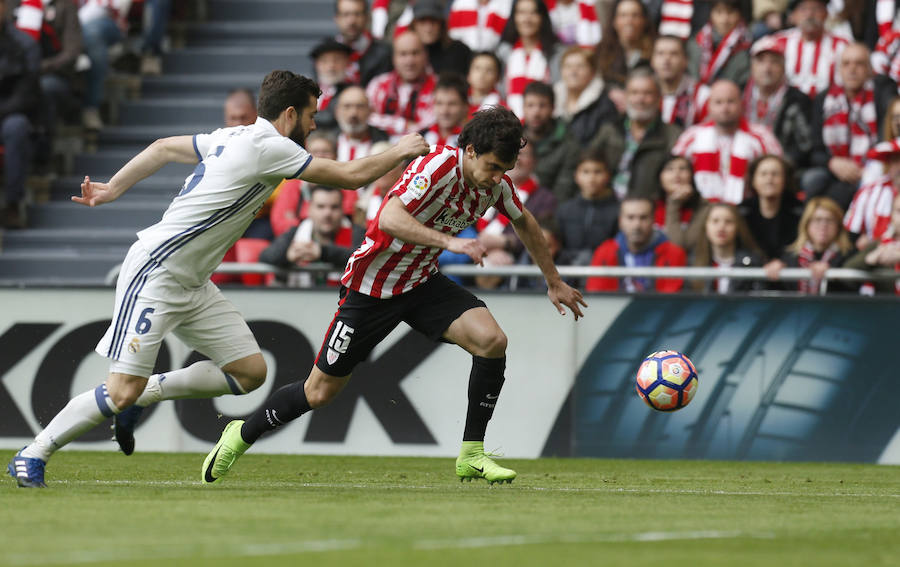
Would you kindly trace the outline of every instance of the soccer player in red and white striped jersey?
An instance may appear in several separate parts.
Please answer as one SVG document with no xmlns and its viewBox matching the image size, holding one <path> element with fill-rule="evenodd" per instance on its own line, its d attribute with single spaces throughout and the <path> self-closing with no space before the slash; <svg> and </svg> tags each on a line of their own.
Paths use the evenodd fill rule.
<svg viewBox="0 0 900 567">
<path fill-rule="evenodd" d="M 824 26 L 827 16 L 827 2 L 823 0 L 801 0 L 792 3 L 793 7 L 790 17 L 796 27 L 779 32 L 773 35 L 779 45 L 780 51 L 785 54 L 785 69 L 790 84 L 796 87 L 811 97 L 827 89 L 835 79 L 835 68 L 843 49 L 848 43 L 847 39 L 833 35 L 825 30 Z"/>
<path fill-rule="evenodd" d="M 464 128 L 459 139 L 460 147 L 438 146 L 430 153 L 414 160 L 386 198 L 363 243 L 351 257 L 343 277 L 338 309 L 308 378 L 281 388 L 244 422 L 231 422 L 204 465 L 214 482 L 229 471 L 233 463 L 259 436 L 331 401 L 344 388 L 354 368 L 402 321 L 432 339 L 457 344 L 474 356 L 468 387 L 468 409 L 460 454 L 456 462 L 456 474 L 461 479 L 484 478 L 491 483 L 513 481 L 516 471 L 500 466 L 483 451 L 485 432 L 504 382 L 506 337 L 482 301 L 438 272 L 437 255 L 442 249 L 464 254 L 480 265 L 487 251 L 478 240 L 454 236 L 475 222 L 491 206 L 510 219 L 517 233 L 547 281 L 549 299 L 563 316 L 567 306 L 578 320 L 582 315 L 581 306 L 586 306 L 581 293 L 563 282 L 554 264 L 537 221 L 519 202 L 507 173 L 514 166 L 523 141 L 523 128 L 516 115 L 506 108 L 494 107 L 477 113 Z"/>
</svg>

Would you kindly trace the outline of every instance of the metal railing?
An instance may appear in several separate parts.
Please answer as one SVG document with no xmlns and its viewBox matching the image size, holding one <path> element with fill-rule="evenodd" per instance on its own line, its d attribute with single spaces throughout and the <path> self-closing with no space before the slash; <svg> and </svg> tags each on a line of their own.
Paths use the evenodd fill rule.
<svg viewBox="0 0 900 567">
<path fill-rule="evenodd" d="M 605 277 L 631 277 L 705 280 L 727 278 L 766 281 L 768 276 L 763 268 L 723 267 L 657 267 L 557 266 L 559 273 L 566 278 Z M 456 265 L 443 266 L 440 271 L 447 275 L 468 277 L 486 275 L 530 277 L 543 277 L 540 269 L 534 265 L 494 266 Z M 221 264 L 214 273 L 227 274 L 272 274 L 283 275 L 291 271 L 315 273 L 336 272 L 335 266 L 319 263 L 314 263 L 288 270 L 270 264 L 226 262 Z M 826 272 L 824 281 L 834 280 L 855 281 L 879 281 L 900 279 L 900 273 L 889 270 L 866 271 L 841 268 L 833 268 Z M 784 268 L 779 273 L 779 281 L 795 281 L 809 279 L 812 273 L 806 268 Z M 115 285 L 121 264 L 109 271 L 105 279 L 107 285 Z"/>
</svg>

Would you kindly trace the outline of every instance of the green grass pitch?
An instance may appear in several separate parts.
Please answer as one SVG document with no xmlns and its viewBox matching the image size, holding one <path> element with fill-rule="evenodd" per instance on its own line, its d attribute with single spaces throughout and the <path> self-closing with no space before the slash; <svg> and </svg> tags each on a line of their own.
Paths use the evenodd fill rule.
<svg viewBox="0 0 900 567">
<path fill-rule="evenodd" d="M 209 487 L 198 482 L 203 454 L 120 454 L 63 451 L 48 465 L 48 490 L 22 490 L 8 476 L 0 489 L 3 520 L 0 565 L 239 566 L 305 565 L 544 566 L 592 565 L 663 566 L 871 566 L 900 564 L 900 467 L 809 463 L 796 464 L 562 459 L 502 460 L 520 472 L 514 484 L 489 487 L 485 482 L 461 483 L 456 480 L 452 459 L 246 455 L 222 483 Z"/>
</svg>

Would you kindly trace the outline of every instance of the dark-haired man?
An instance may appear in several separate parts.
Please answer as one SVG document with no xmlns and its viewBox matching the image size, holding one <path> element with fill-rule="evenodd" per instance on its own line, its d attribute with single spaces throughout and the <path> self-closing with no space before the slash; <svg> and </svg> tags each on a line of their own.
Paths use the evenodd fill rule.
<svg viewBox="0 0 900 567">
<path fill-rule="evenodd" d="M 567 305 L 578 320 L 584 302 L 580 293 L 562 281 L 550 256 L 541 231 L 533 216 L 523 208 L 506 173 L 513 167 L 522 144 L 523 129 L 516 115 L 507 109 L 496 107 L 478 112 L 460 133 L 459 148 L 444 146 L 414 161 L 386 198 L 362 245 L 352 254 L 342 279 L 339 306 L 308 378 L 282 387 L 245 421 L 231 421 L 203 464 L 202 478 L 205 483 L 216 483 L 260 436 L 330 402 L 345 387 L 354 368 L 402 321 L 434 340 L 442 340 L 457 344 L 474 356 L 468 389 L 468 408 L 461 451 L 455 466 L 460 479 L 484 478 L 489 482 L 511 482 L 517 474 L 493 461 L 483 448 L 484 434 L 504 381 L 506 337 L 482 301 L 438 272 L 437 257 L 442 250 L 465 254 L 481 265 L 487 251 L 479 241 L 455 236 L 476 222 L 491 205 L 508 217 L 547 281 L 549 298 L 563 316 Z"/>
<path fill-rule="evenodd" d="M 560 118 L 554 118 L 555 95 L 552 87 L 546 83 L 535 81 L 526 86 L 523 97 L 523 125 L 528 138 L 532 141 L 537 165 L 534 172 L 542 186 L 552 190 L 558 202 L 563 202 L 576 194 L 577 190 L 574 180 L 574 170 L 578 149 L 564 121 Z"/>
<path fill-rule="evenodd" d="M 461 76 L 454 73 L 444 73 L 439 78 L 435 88 L 433 105 L 435 118 L 435 123 L 420 132 L 430 146 L 444 145 L 457 146 L 459 136 L 468 114 L 468 87 L 465 81 Z"/>
<path fill-rule="evenodd" d="M 247 324 L 209 278 L 227 250 L 240 237 L 275 187 L 285 178 L 299 178 L 312 183 L 353 188 L 370 183 L 403 161 L 426 153 L 428 147 L 418 133 L 403 137 L 396 146 L 383 153 L 347 163 L 312 157 L 303 147 L 306 136 L 315 128 L 316 101 L 321 92 L 314 80 L 286 71 L 271 71 L 262 82 L 258 107 L 259 118 L 253 125 L 220 129 L 210 133 L 159 139 L 133 158 L 106 183 L 83 179 L 81 196 L 71 197 L 74 202 L 91 207 L 115 200 L 135 184 L 170 162 L 198 164 L 159 222 L 141 232 L 126 257 L 118 279 L 113 321 L 95 350 L 112 361 L 107 382 L 72 399 L 36 438 L 10 461 L 9 471 L 21 487 L 44 487 L 44 466 L 53 453 L 107 418 L 119 414 L 115 435 L 124 453 L 130 454 L 134 447 L 133 429 L 143 407 L 165 399 L 212 397 L 230 393 L 240 395 L 258 388 L 266 380 L 267 365 Z M 162 340 L 171 332 L 210 359 L 160 375 L 151 375 Z M 136 409 L 120 414 L 134 404 Z"/>
</svg>

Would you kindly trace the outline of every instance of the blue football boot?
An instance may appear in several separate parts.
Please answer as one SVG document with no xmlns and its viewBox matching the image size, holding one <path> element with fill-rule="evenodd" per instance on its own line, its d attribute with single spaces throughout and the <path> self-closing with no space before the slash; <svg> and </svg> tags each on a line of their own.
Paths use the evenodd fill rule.
<svg viewBox="0 0 900 567">
<path fill-rule="evenodd" d="M 21 457 L 21 449 L 8 465 L 8 471 L 11 477 L 15 478 L 19 487 L 28 488 L 47 488 L 44 479 L 45 461 L 37 458 L 33 458 Z"/>
</svg>

